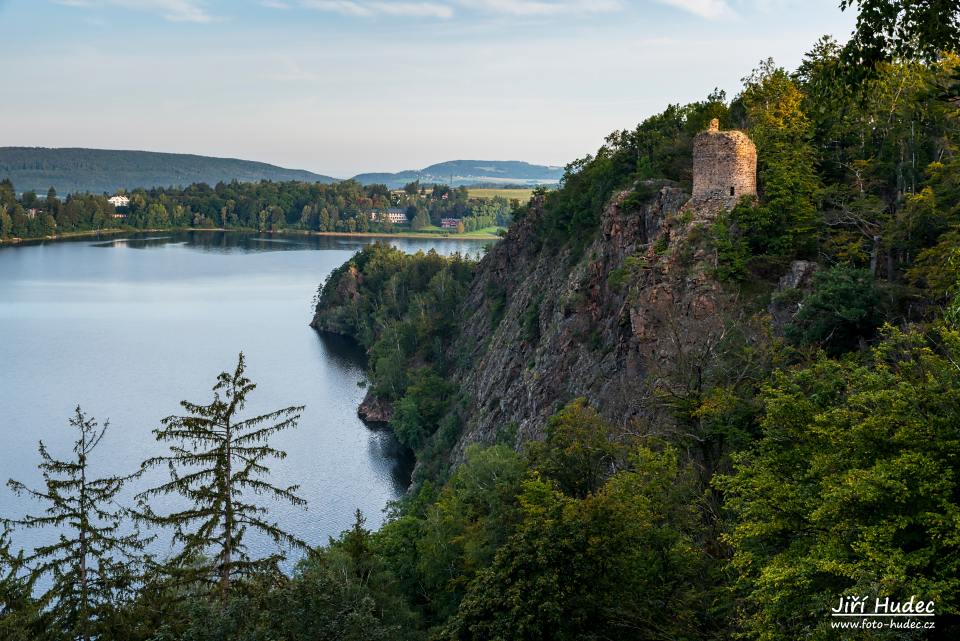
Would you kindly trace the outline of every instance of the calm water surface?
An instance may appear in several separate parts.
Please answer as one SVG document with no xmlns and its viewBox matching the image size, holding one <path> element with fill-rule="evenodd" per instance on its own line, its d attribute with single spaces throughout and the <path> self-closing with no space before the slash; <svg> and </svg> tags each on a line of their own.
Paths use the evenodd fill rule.
<svg viewBox="0 0 960 641">
<path fill-rule="evenodd" d="M 309 509 L 273 506 L 272 518 L 310 543 L 320 545 L 351 525 L 355 509 L 361 508 L 373 528 L 382 523 L 384 505 L 404 492 L 409 481 L 410 463 L 388 431 L 368 429 L 355 415 L 363 393 L 363 354 L 349 342 L 317 335 L 308 325 L 315 291 L 329 273 L 369 240 L 210 233 L 117 237 L 0 249 L 0 483 L 12 477 L 36 487 L 39 483 L 37 442 L 42 439 L 55 456 L 68 457 L 74 435 L 66 422 L 77 404 L 99 420 L 110 419 L 110 428 L 97 453 L 94 467 L 104 474 L 132 473 L 143 459 L 164 452 L 150 434 L 164 416 L 179 412 L 179 400 L 208 403 L 217 373 L 234 367 L 239 351 L 246 353 L 249 377 L 259 384 L 247 407 L 247 414 L 297 404 L 307 405 L 299 427 L 277 436 L 273 445 L 288 452 L 288 458 L 271 464 L 276 485 L 299 484 Z M 389 241 L 406 251 L 479 253 L 482 245 L 472 242 L 403 239 Z M 0 485 L 0 515 L 15 518 L 40 506 Z M 28 531 L 17 535 L 15 542 L 28 547 L 46 540 L 46 535 Z M 163 477 L 158 473 L 137 483 L 140 490 Z M 268 541 L 253 540 L 254 550 L 268 549 Z"/>
</svg>

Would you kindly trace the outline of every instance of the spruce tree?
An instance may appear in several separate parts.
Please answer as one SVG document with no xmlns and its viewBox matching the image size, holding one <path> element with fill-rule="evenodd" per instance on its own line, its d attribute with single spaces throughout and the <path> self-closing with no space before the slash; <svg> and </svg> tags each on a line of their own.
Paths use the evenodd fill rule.
<svg viewBox="0 0 960 641">
<path fill-rule="evenodd" d="M 42 515 L 25 517 L 18 520 L 3 519 L 4 524 L 15 528 L 52 529 L 59 535 L 56 541 L 36 548 L 21 560 L 31 570 L 31 583 L 42 576 L 50 577 L 50 587 L 40 598 L 40 603 L 47 611 L 53 636 L 86 641 L 99 636 L 101 619 L 112 609 L 135 580 L 133 571 L 148 540 L 140 536 L 139 532 L 124 525 L 123 518 L 129 512 L 118 507 L 115 499 L 130 477 L 116 476 L 93 478 L 89 460 L 108 429 L 109 422 L 99 425 L 93 417 L 88 418 L 78 406 L 69 422 L 79 433 L 70 460 L 55 459 L 41 440 L 39 447 L 44 490 L 35 490 L 18 481 L 10 480 L 7 485 L 18 495 L 27 495 L 45 504 Z"/>
<path fill-rule="evenodd" d="M 11 552 L 8 532 L 0 532 L 0 639 L 7 641 L 32 641 L 37 638 L 40 628 L 39 610 L 32 594 L 33 580 L 24 572 L 23 551 L 16 555 Z"/>
<path fill-rule="evenodd" d="M 143 470 L 164 466 L 169 470 L 170 480 L 139 495 L 141 499 L 178 495 L 187 501 L 183 509 L 160 515 L 147 506 L 143 514 L 149 521 L 174 529 L 174 542 L 183 546 L 168 568 L 171 573 L 189 582 L 216 583 L 222 602 L 227 599 L 234 579 L 272 568 L 284 557 L 279 553 L 260 559 L 252 558 L 244 537 L 249 529 L 268 535 L 275 543 L 298 547 L 306 546 L 301 540 L 267 520 L 268 509 L 252 501 L 250 494 L 262 495 L 298 506 L 305 506 L 306 502 L 295 494 L 299 486 L 280 488 L 269 483 L 265 461 L 283 459 L 287 454 L 268 445 L 270 436 L 297 425 L 303 406 L 293 406 L 250 418 L 239 419 L 249 395 L 257 386 L 245 376 L 245 358 L 241 352 L 235 371 L 221 373 L 213 390 L 213 400 L 205 405 L 182 401 L 187 416 L 168 416 L 154 433 L 158 441 L 170 444 L 169 454 L 149 459 L 143 463 Z"/>
</svg>

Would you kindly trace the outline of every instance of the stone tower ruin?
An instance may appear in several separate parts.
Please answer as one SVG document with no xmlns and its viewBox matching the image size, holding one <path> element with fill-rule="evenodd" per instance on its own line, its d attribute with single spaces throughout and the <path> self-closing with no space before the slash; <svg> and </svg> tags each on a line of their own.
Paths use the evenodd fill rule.
<svg viewBox="0 0 960 641">
<path fill-rule="evenodd" d="M 755 145 L 744 132 L 735 130 L 720 131 L 718 119 L 712 119 L 709 129 L 697 135 L 694 141 L 693 158 L 693 198 L 698 201 L 711 200 L 721 201 L 727 208 L 735 205 L 742 196 L 756 196 L 756 186 L 757 151 Z"/>
</svg>

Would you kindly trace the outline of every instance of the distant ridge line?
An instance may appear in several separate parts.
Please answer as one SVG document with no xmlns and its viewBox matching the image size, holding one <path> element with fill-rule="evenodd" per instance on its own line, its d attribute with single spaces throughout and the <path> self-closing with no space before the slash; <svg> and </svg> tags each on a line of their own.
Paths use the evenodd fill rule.
<svg viewBox="0 0 960 641">
<path fill-rule="evenodd" d="M 120 189 L 131 190 L 139 188 L 182 187 L 196 183 L 215 184 L 219 182 L 257 182 L 262 180 L 334 183 L 336 179 L 304 170 L 290 169 L 255 161 L 187 154 L 133 150 L 114 150 L 83 148 L 0 147 L 0 179 L 10 178 L 18 192 L 33 191 L 45 193 L 52 186 L 61 194 L 79 192 L 112 193 Z"/>
<path fill-rule="evenodd" d="M 220 182 L 293 181 L 330 184 L 340 179 L 304 170 L 285 168 L 257 161 L 183 153 L 73 147 L 56 148 L 40 147 L 0 147 L 0 179 L 9 178 L 18 192 L 31 191 L 43 194 L 52 186 L 60 195 L 82 192 L 111 194 L 119 190 L 183 187 L 198 183 L 205 183 L 212 186 Z M 456 160 L 433 164 L 420 170 L 358 174 L 352 178 L 364 185 L 385 184 L 391 188 L 399 188 L 418 179 L 424 184 L 523 186 L 554 185 L 562 178 L 564 168 L 531 164 L 521 161 Z"/>
<path fill-rule="evenodd" d="M 449 184 L 453 186 L 489 183 L 498 185 L 511 184 L 532 186 L 543 185 L 553 185 L 559 182 L 563 175 L 564 168 L 552 166 L 536 165 L 521 161 L 465 160 L 455 160 L 435 164 L 418 170 L 409 170 L 392 173 L 387 172 L 359 174 L 353 178 L 362 184 L 382 183 L 395 188 L 418 180 L 424 184 Z"/>
</svg>

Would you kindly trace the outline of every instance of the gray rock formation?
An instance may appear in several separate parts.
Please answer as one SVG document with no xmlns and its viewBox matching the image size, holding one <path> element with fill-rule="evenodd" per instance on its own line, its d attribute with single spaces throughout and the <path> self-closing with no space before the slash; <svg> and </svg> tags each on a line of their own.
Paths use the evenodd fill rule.
<svg viewBox="0 0 960 641">
<path fill-rule="evenodd" d="M 792 262 L 786 274 L 780 278 L 777 289 L 772 298 L 769 308 L 773 329 L 775 335 L 782 336 L 786 328 L 799 310 L 803 296 L 812 289 L 812 279 L 819 266 L 814 261 L 798 260 Z"/>
</svg>

